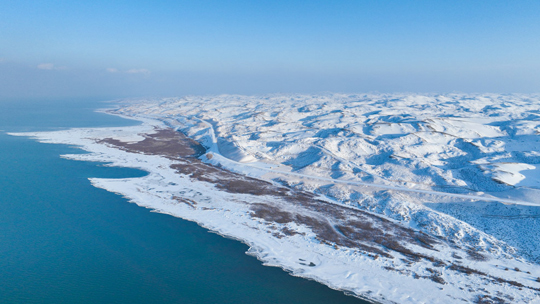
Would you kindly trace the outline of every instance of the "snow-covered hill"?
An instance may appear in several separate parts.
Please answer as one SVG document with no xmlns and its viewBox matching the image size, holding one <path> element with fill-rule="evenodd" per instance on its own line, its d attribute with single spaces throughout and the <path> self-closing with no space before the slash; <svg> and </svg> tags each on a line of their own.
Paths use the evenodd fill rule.
<svg viewBox="0 0 540 304">
<path fill-rule="evenodd" d="M 142 116 L 162 120 L 235 162 L 229 168 L 253 174 L 253 168 L 272 168 L 265 176 L 289 185 L 321 193 L 346 204 L 383 214 L 397 220 L 408 221 L 411 226 L 458 242 L 470 236 L 459 228 L 450 228 L 435 210 L 451 215 L 513 246 L 528 259 L 539 262 L 540 199 L 540 95 L 461 94 L 435 95 L 392 94 L 374 95 L 326 94 L 322 95 L 214 96 L 199 96 L 126 102 L 115 113 L 133 116 Z M 475 236 L 479 241 L 474 246 L 484 246 L 491 242 Z M 358 182 L 345 184 L 333 181 Z"/>
</svg>

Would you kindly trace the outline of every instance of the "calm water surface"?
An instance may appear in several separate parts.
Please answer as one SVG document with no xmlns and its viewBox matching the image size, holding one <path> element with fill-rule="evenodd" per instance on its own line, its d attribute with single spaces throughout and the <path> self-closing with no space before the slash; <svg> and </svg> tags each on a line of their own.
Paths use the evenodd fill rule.
<svg viewBox="0 0 540 304">
<path fill-rule="evenodd" d="M 66 101 L 0 101 L 0 198 L 0 303 L 277 303 L 367 303 L 328 288 L 318 283 L 290 276 L 278 268 L 265 267 L 255 258 L 245 255 L 246 245 L 213 234 L 193 223 L 166 215 L 154 213 L 130 203 L 120 196 L 92 187 L 88 181 L 89 177 L 121 178 L 142 176 L 146 173 L 135 169 L 104 167 L 96 163 L 74 161 L 58 158 L 61 154 L 82 152 L 72 147 L 38 143 L 26 138 L 7 136 L 5 132 L 52 130 L 74 127 L 117 126 L 135 124 L 130 121 L 92 111 L 104 105 L 90 100 Z"/>
</svg>

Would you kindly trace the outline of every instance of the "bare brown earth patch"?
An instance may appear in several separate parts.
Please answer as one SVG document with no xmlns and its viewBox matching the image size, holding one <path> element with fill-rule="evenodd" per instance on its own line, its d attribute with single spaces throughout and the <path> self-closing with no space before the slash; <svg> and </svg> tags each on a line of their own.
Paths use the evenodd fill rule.
<svg viewBox="0 0 540 304">
<path fill-rule="evenodd" d="M 412 245 L 418 246 L 435 253 L 435 245 L 447 246 L 446 250 L 458 247 L 443 240 L 406 227 L 371 213 L 328 202 L 311 193 L 296 190 L 239 174 L 202 162 L 198 157 L 205 153 L 204 147 L 181 133 L 170 129 L 161 129 L 152 134 L 143 135 L 145 140 L 134 143 L 128 143 L 110 138 L 103 139 L 97 142 L 107 144 L 129 152 L 163 156 L 173 160 L 172 169 L 197 181 L 210 183 L 220 190 L 232 193 L 268 197 L 263 204 L 259 201 L 251 203 L 247 200 L 252 216 L 268 223 L 273 235 L 278 238 L 293 236 L 299 233 L 284 225 L 292 222 L 310 228 L 318 241 L 336 247 L 344 247 L 360 251 L 374 258 L 381 256 L 392 259 L 397 253 L 405 257 L 404 261 L 410 265 L 421 260 L 429 261 L 435 268 L 446 269 L 469 275 L 476 275 L 496 284 L 504 283 L 535 290 L 539 289 L 490 275 L 471 268 L 455 264 L 455 261 L 443 261 L 428 254 L 414 251 Z M 440 284 L 446 283 L 440 276 L 440 271 L 428 267 L 431 274 L 427 276 L 414 275 L 415 277 L 429 279 Z M 487 258 L 469 248 L 461 248 L 471 260 L 481 261 Z M 177 202 L 196 208 L 197 202 L 176 196 Z M 499 299 L 479 296 L 478 304 Z M 210 208 L 201 206 L 200 210 L 213 210 Z M 454 259 L 462 259 L 455 252 Z M 389 270 L 398 270 L 387 266 Z"/>
<path fill-rule="evenodd" d="M 144 134 L 145 139 L 141 141 L 133 143 L 127 143 L 111 138 L 106 138 L 97 142 L 100 143 L 106 143 L 128 151 L 154 155 L 158 155 L 175 158 L 180 157 L 197 157 L 205 153 L 206 149 L 197 142 L 187 137 L 181 133 L 170 129 L 159 129 L 153 134 Z"/>
<path fill-rule="evenodd" d="M 194 201 L 190 199 L 185 198 L 176 196 L 173 196 L 173 199 L 180 203 L 183 203 L 191 207 L 192 208 L 196 208 L 197 203 Z"/>
</svg>

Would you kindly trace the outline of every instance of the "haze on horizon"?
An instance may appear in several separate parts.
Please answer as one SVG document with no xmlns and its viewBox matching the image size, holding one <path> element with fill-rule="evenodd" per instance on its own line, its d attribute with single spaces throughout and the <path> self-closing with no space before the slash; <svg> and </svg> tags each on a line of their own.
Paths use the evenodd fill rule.
<svg viewBox="0 0 540 304">
<path fill-rule="evenodd" d="M 310 93 L 326 91 L 349 92 L 460 92 L 540 93 L 540 1 L 530 1 L 334 1 L 89 1 L 2 1 L 0 12 L 0 99 L 27 98 L 160 96 L 195 94 L 261 94 L 277 92 L 295 92 Z"/>
</svg>

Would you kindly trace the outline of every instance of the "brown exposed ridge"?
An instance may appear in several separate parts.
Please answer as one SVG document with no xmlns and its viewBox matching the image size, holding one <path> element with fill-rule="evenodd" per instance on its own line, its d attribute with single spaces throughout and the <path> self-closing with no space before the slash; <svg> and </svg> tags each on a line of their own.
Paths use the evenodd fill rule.
<svg viewBox="0 0 540 304">
<path fill-rule="evenodd" d="M 145 139 L 141 141 L 133 143 L 127 143 L 111 138 L 106 138 L 98 141 L 98 143 L 106 143 L 128 151 L 137 152 L 152 155 L 159 155 L 171 158 L 195 158 L 204 154 L 206 150 L 202 145 L 179 132 L 172 129 L 156 129 L 156 132 L 152 134 L 144 134 Z"/>
</svg>

